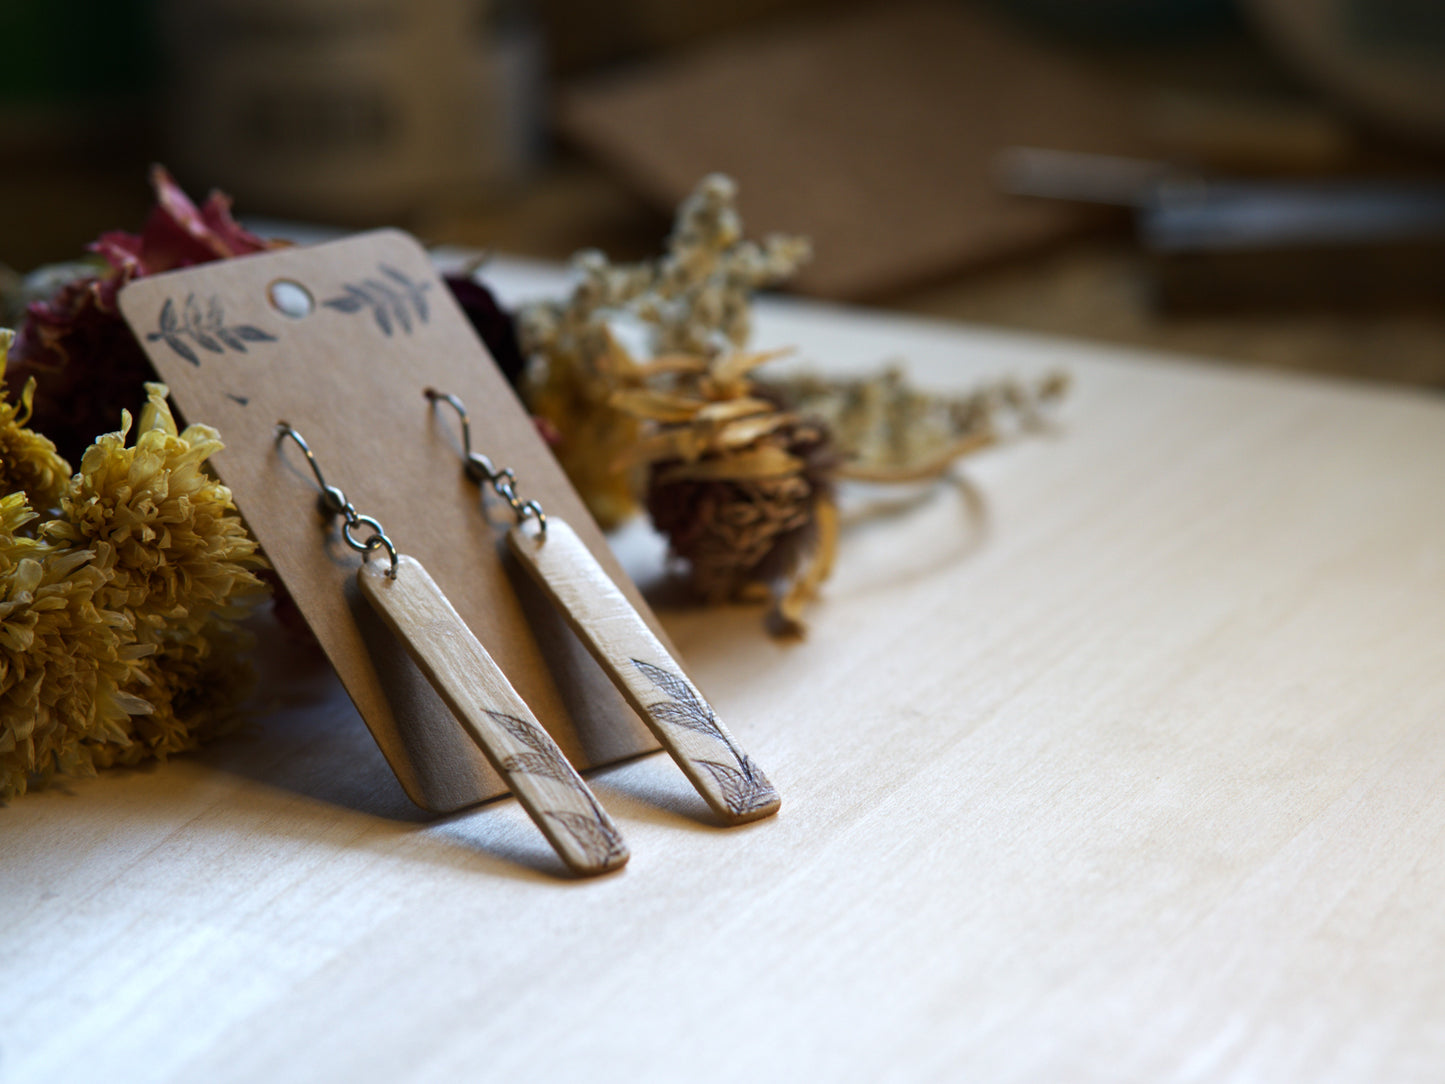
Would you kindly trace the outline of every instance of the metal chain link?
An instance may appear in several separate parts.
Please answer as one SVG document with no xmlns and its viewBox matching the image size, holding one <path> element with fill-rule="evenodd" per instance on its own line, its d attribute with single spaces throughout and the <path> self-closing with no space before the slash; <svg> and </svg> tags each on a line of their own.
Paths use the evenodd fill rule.
<svg viewBox="0 0 1445 1084">
<path fill-rule="evenodd" d="M 541 535 L 546 533 L 546 515 L 540 502 L 533 500 L 522 501 L 516 490 L 517 476 L 511 468 L 497 468 L 487 455 L 467 451 L 467 474 L 475 481 L 488 483 L 497 495 L 508 503 L 519 525 L 529 518 L 536 518 Z"/>
<path fill-rule="evenodd" d="M 340 488 L 327 483 L 308 444 L 289 423 L 282 422 L 277 425 L 278 437 L 290 437 L 301 447 L 322 490 L 320 500 L 323 507 L 332 514 L 343 517 L 342 538 L 350 548 L 367 556 L 379 549 L 385 549 L 390 561 L 387 577 L 395 579 L 397 572 L 399 557 L 395 546 L 378 520 L 371 516 L 359 514 Z M 358 527 L 365 527 L 372 533 L 359 539 L 356 533 Z"/>
<path fill-rule="evenodd" d="M 522 501 L 516 490 L 516 473 L 509 468 L 497 468 L 489 456 L 471 451 L 471 434 L 470 417 L 463 402 L 458 396 L 431 387 L 424 389 L 424 396 L 432 403 L 445 402 L 458 413 L 462 430 L 462 446 L 466 476 L 477 484 L 488 483 L 496 494 L 509 504 L 519 526 L 530 517 L 537 521 L 540 534 L 545 537 L 547 526 L 547 517 L 540 502 L 533 500 Z"/>
</svg>

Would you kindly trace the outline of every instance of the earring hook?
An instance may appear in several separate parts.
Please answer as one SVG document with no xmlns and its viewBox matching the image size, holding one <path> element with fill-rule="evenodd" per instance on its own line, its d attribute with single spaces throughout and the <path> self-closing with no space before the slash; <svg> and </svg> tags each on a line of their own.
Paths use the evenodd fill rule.
<svg viewBox="0 0 1445 1084">
<path fill-rule="evenodd" d="M 470 460 L 472 454 L 471 449 L 471 434 L 469 413 L 461 399 L 455 394 L 444 392 L 434 387 L 427 387 L 422 394 L 433 404 L 443 401 L 452 406 L 458 415 L 461 423 L 463 452 L 464 457 Z"/>
<path fill-rule="evenodd" d="M 519 525 L 530 516 L 537 519 L 540 532 L 546 534 L 546 515 L 539 501 L 534 500 L 522 501 L 515 490 L 516 475 L 509 467 L 497 468 L 489 456 L 471 451 L 471 431 L 469 414 L 462 400 L 454 394 L 432 387 L 426 387 L 423 394 L 434 405 L 439 401 L 448 403 L 457 413 L 461 421 L 464 468 L 467 477 L 478 485 L 489 483 L 495 492 L 509 503 Z"/>
<path fill-rule="evenodd" d="M 303 452 L 323 493 L 323 502 L 329 511 L 335 514 L 346 515 L 349 504 L 340 488 L 327 483 L 319 464 L 309 444 L 300 433 L 288 422 L 283 420 L 277 422 L 276 429 L 278 443 L 288 437 L 296 443 Z"/>
<path fill-rule="evenodd" d="M 301 448 L 322 491 L 323 505 L 333 514 L 340 515 L 345 519 L 342 531 L 344 540 L 349 547 L 365 555 L 378 548 L 385 549 L 391 562 L 387 575 L 394 580 L 396 576 L 399 558 L 395 545 L 386 534 L 380 522 L 371 516 L 359 514 L 340 488 L 327 483 L 316 458 L 308 443 L 295 427 L 283 420 L 276 424 L 276 436 L 278 444 L 288 436 Z M 372 533 L 364 539 L 357 538 L 355 531 L 359 525 L 368 528 Z"/>
<path fill-rule="evenodd" d="M 485 482 L 494 482 L 500 473 L 488 457 L 473 452 L 471 445 L 471 426 L 469 413 L 460 397 L 429 386 L 423 391 L 426 398 L 434 405 L 438 402 L 446 402 L 455 410 L 460 420 L 464 463 L 464 468 L 469 479 L 479 485 Z"/>
</svg>

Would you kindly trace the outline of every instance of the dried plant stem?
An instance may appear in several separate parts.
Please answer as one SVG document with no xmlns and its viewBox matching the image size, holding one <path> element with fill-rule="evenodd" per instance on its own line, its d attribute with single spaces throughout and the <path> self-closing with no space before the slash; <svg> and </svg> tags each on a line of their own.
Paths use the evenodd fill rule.
<svg viewBox="0 0 1445 1084">
<path fill-rule="evenodd" d="M 1000 437 L 992 430 L 962 437 L 942 452 L 924 461 L 899 467 L 844 462 L 837 469 L 834 477 L 839 480 L 883 484 L 902 484 L 934 480 L 942 476 L 959 459 L 997 443 Z"/>
</svg>

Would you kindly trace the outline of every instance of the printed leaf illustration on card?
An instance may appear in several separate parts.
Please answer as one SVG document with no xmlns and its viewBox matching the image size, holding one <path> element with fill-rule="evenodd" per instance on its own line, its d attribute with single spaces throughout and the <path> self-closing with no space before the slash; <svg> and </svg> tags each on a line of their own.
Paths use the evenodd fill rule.
<svg viewBox="0 0 1445 1084">
<path fill-rule="evenodd" d="M 247 354 L 247 343 L 274 342 L 276 336 L 252 324 L 227 324 L 219 296 L 212 295 L 204 310 L 193 292 L 187 296 L 179 311 L 173 298 L 167 298 L 159 312 L 157 329 L 145 335 L 148 342 L 164 341 L 171 350 L 195 366 L 201 365 L 197 349 L 222 355 L 228 350 Z"/>
<path fill-rule="evenodd" d="M 433 284 L 415 279 L 385 262 L 377 265 L 377 275 L 356 282 L 343 284 L 342 293 L 321 302 L 324 306 L 344 314 L 369 313 L 379 329 L 389 338 L 398 327 L 407 335 L 413 331 L 414 322 L 424 324 L 430 319 L 430 308 L 426 294 Z"/>
</svg>

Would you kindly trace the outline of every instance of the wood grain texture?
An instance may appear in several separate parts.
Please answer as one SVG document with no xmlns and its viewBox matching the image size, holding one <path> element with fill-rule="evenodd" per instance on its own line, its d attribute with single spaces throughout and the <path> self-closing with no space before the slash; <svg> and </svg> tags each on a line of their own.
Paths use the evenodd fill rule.
<svg viewBox="0 0 1445 1084">
<path fill-rule="evenodd" d="M 204 753 L 24 797 L 0 813 L 0 1079 L 174 1082 L 503 1080 L 668 1082 L 753 1080 L 1371 1084 L 1434 1080 L 1445 1061 L 1445 553 L 1445 405 L 1438 398 L 781 300 L 761 307 L 755 339 L 852 374 L 899 356 L 922 385 L 959 392 L 988 377 L 1066 366 L 1075 384 L 1053 433 L 982 454 L 937 488 L 845 491 L 840 556 L 802 644 L 779 645 L 760 633 L 761 607 L 660 610 L 689 672 L 788 800 L 782 815 L 726 832 L 697 823 L 703 803 L 665 757 L 646 757 L 587 776 L 634 851 L 623 876 L 559 882 L 561 864 L 515 801 L 428 822 L 408 802 L 337 684 L 304 668 L 291 643 L 266 636 L 264 714 Z M 487 273 L 505 303 L 562 293 L 566 277 L 494 260 Z M 639 526 L 617 540 L 635 576 L 661 578 L 663 544 Z"/>
<path fill-rule="evenodd" d="M 760 767 L 746 754 L 706 700 L 567 523 L 552 515 L 541 532 L 535 520 L 525 520 L 508 531 L 508 544 L 641 717 L 719 818 L 732 825 L 774 815 L 782 801 Z"/>
<path fill-rule="evenodd" d="M 620 833 L 591 792 L 420 563 L 406 555 L 399 556 L 394 578 L 384 558 L 364 562 L 357 575 L 361 590 L 498 773 L 570 869 L 586 876 L 621 868 L 630 856 Z"/>
</svg>

